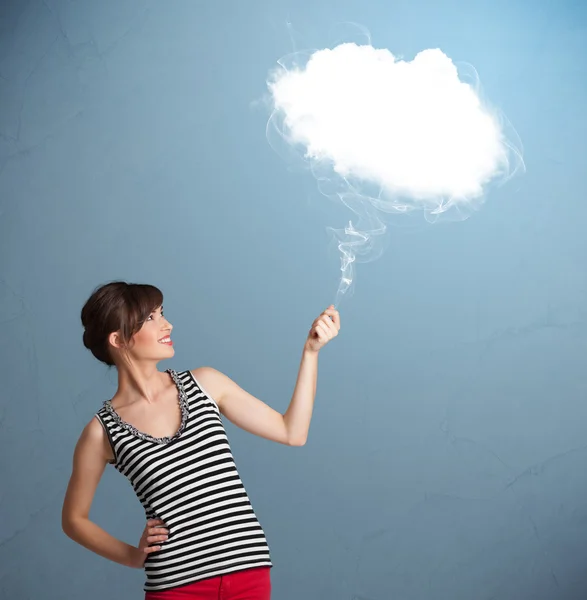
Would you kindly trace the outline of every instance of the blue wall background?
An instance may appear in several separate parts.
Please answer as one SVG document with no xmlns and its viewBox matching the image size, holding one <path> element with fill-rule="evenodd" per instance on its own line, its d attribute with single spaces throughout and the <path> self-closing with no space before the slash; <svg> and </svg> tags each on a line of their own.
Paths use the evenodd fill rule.
<svg viewBox="0 0 587 600">
<path fill-rule="evenodd" d="M 291 172 L 265 140 L 266 111 L 255 102 L 264 94 L 267 71 L 292 48 L 286 23 L 291 21 L 299 47 L 326 47 L 333 24 L 351 20 L 369 27 L 374 44 L 410 58 L 421 49 L 438 46 L 452 58 L 475 64 L 488 97 L 509 116 L 524 143 L 527 173 L 490 197 L 483 209 L 464 223 L 392 229 L 387 251 L 378 261 L 359 267 L 355 295 L 342 304 L 343 332 L 323 353 L 317 403 L 309 443 L 302 449 L 283 448 L 227 426 L 242 475 L 270 541 L 274 560 L 274 597 L 278 600 L 575 600 L 587 594 L 587 215 L 585 165 L 587 150 L 587 4 L 561 0 L 414 0 L 390 3 L 383 0 L 259 1 L 34 0 L 3 2 L 0 11 L 0 452 L 1 470 L 0 597 L 12 600 L 63 599 L 142 598 L 142 573 L 108 563 L 73 544 L 60 530 L 60 511 L 75 442 L 84 424 L 114 390 L 116 380 L 82 348 L 79 310 L 94 286 L 115 278 L 154 283 L 164 289 L 166 312 L 175 325 L 176 357 L 163 367 L 183 369 L 212 364 L 281 411 L 288 405 L 307 328 L 314 317 L 334 299 L 339 261 L 325 234 L 326 225 L 341 226 L 348 217 L 321 200 L 309 175 Z M 109 468 L 96 498 L 92 517 L 113 534 L 135 544 L 143 527 L 143 514 L 126 481 Z"/>
</svg>

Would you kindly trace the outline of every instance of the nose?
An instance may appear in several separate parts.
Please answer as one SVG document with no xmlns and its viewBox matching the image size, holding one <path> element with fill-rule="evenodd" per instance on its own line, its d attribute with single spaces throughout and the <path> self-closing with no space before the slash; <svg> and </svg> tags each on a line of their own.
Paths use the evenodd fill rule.
<svg viewBox="0 0 587 600">
<path fill-rule="evenodd" d="M 173 328 L 172 324 L 166 319 L 164 319 L 164 323 L 163 328 L 165 330 L 169 330 L 169 332 L 171 332 Z"/>
</svg>

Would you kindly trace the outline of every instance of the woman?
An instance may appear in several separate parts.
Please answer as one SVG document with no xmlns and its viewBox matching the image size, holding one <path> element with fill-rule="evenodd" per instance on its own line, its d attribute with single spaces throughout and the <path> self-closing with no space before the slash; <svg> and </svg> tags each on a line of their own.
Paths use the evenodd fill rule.
<svg viewBox="0 0 587 600">
<path fill-rule="evenodd" d="M 270 555 L 266 539 L 238 475 L 220 415 L 249 432 L 286 445 L 302 446 L 307 438 L 315 396 L 319 350 L 340 332 L 340 318 L 332 305 L 313 322 L 304 346 L 299 373 L 290 405 L 283 416 L 239 387 L 225 375 L 208 366 L 182 372 L 157 370 L 158 361 L 173 357 L 172 326 L 163 314 L 163 295 L 155 286 L 112 282 L 96 289 L 81 311 L 84 344 L 98 360 L 117 368 L 118 388 L 112 399 L 107 401 L 84 429 L 75 448 L 72 471 L 63 506 L 62 520 L 64 532 L 81 545 L 106 558 L 126 566 L 145 569 L 145 600 L 197 599 L 264 600 L 270 598 Z M 147 523 L 137 548 L 118 540 L 89 520 L 89 512 L 97 486 L 108 462 L 128 478 L 145 510 Z"/>
</svg>

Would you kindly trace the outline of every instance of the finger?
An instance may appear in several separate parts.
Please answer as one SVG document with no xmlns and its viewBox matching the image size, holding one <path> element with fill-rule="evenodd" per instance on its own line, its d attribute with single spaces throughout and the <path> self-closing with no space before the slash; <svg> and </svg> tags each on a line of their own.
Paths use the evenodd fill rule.
<svg viewBox="0 0 587 600">
<path fill-rule="evenodd" d="M 151 528 L 148 530 L 148 534 L 153 535 L 166 534 L 168 533 L 168 529 L 163 527 L 153 527 L 155 528 Z"/>
<path fill-rule="evenodd" d="M 340 316 L 338 311 L 334 308 L 330 308 L 325 311 L 324 310 L 324 314 L 328 315 L 337 327 L 340 328 Z"/>
<path fill-rule="evenodd" d="M 325 333 L 328 339 L 331 339 L 336 336 L 338 332 L 337 331 L 334 325 L 331 322 L 330 324 L 324 320 L 320 320 L 319 324 L 322 326 Z M 330 319 L 327 317 L 325 317 L 325 319 Z"/>
<path fill-rule="evenodd" d="M 332 334 L 332 336 L 337 335 L 338 331 L 337 327 L 333 321 L 330 316 L 324 315 L 320 318 L 320 321 L 324 323 Z"/>
<path fill-rule="evenodd" d="M 333 331 L 331 332 L 336 333 L 338 331 L 331 317 L 327 315 L 321 315 L 323 316 L 319 317 L 318 321 L 322 323 L 327 327 L 329 331 Z"/>
<path fill-rule="evenodd" d="M 152 539 L 148 539 L 148 544 L 151 545 L 156 544 L 160 544 L 167 541 L 168 538 L 165 536 L 157 536 Z"/>
<path fill-rule="evenodd" d="M 320 321 L 316 324 L 316 325 L 315 329 L 316 333 L 321 341 L 327 341 L 329 338 L 329 332 L 328 328 L 326 324 Z"/>
<path fill-rule="evenodd" d="M 148 521 L 145 530 L 148 532 L 152 532 L 163 527 L 165 527 L 165 525 L 163 521 L 159 519 L 155 519 Z"/>
<path fill-rule="evenodd" d="M 333 313 L 332 313 L 328 311 L 324 311 L 314 320 L 313 324 L 315 324 L 321 321 L 325 321 L 328 320 L 332 322 L 333 322 Z"/>
<path fill-rule="evenodd" d="M 338 321 L 340 320 L 340 316 L 339 312 L 335 309 L 327 309 L 321 314 L 328 315 L 334 322 L 334 320 Z"/>
<path fill-rule="evenodd" d="M 147 520 L 147 525 L 148 527 L 152 527 L 163 523 L 162 520 L 158 519 L 149 519 L 151 520 Z"/>
<path fill-rule="evenodd" d="M 153 552 L 157 551 L 161 549 L 161 546 L 151 546 L 149 547 L 145 547 L 144 550 L 145 554 L 149 554 Z"/>
</svg>

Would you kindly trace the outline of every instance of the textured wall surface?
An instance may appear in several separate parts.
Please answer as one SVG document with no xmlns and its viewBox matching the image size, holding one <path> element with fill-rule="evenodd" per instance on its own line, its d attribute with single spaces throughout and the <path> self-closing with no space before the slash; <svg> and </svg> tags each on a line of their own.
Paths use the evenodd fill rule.
<svg viewBox="0 0 587 600">
<path fill-rule="evenodd" d="M 211 364 L 281 411 L 288 405 L 307 328 L 316 314 L 333 300 L 339 259 L 328 243 L 325 226 L 342 226 L 347 216 L 320 199 L 310 175 L 291 172 L 265 141 L 266 111 L 260 103 L 268 70 L 291 49 L 289 21 L 298 47 L 325 47 L 333 23 L 350 20 L 369 27 L 374 44 L 410 58 L 421 49 L 434 46 L 477 67 L 486 95 L 510 117 L 524 144 L 527 173 L 494 194 L 480 211 L 463 223 L 392 229 L 387 250 L 378 261 L 359 267 L 355 295 L 342 304 L 343 332 L 322 356 L 318 398 L 309 441 L 304 448 L 283 448 L 227 426 L 241 474 L 269 538 L 274 558 L 274 597 L 278 600 L 583 600 L 587 593 L 587 192 L 585 172 L 587 153 L 587 11 L 584 3 L 548 0 L 410 0 L 184 1 L 125 0 L 4 0 L 0 7 L 0 473 L 0 597 L 7 600 L 100 599 L 141 599 L 143 574 L 110 563 L 73 544 L 61 531 L 60 512 L 74 445 L 84 424 L 115 389 L 116 376 L 96 363 L 81 344 L 80 308 L 95 285 L 117 278 L 157 284 L 166 292 L 166 313 L 175 326 L 176 356 L 166 367 L 185 369 Z M 144 523 L 141 509 L 124 478 L 108 468 L 92 508 L 92 518 L 117 537 L 136 544 Z"/>
</svg>

